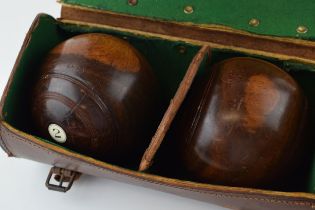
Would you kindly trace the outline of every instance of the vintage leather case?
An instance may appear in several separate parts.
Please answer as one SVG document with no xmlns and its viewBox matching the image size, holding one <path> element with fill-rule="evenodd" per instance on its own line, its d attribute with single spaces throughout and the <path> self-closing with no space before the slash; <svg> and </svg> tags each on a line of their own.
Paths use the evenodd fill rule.
<svg viewBox="0 0 315 210">
<path fill-rule="evenodd" d="M 315 2 L 311 0 L 299 1 L 289 3 L 285 0 L 273 1 L 258 1 L 200 0 L 191 2 L 159 0 L 136 1 L 118 0 L 99 1 L 77 0 L 62 0 L 61 18 L 57 20 L 45 14 L 38 15 L 28 33 L 2 97 L 1 106 L 1 138 L 0 145 L 9 157 L 25 158 L 54 166 L 50 172 L 46 184 L 49 189 L 67 191 L 80 173 L 109 178 L 156 189 L 234 209 L 310 209 L 315 208 L 314 182 L 315 178 L 312 174 L 313 165 L 310 157 L 305 162 L 305 176 L 298 177 L 298 190 L 290 191 L 253 189 L 206 184 L 159 175 L 153 169 L 143 173 L 134 168 L 123 168 L 82 155 L 32 135 L 32 129 L 29 119 L 27 96 L 36 75 L 36 68 L 45 53 L 57 44 L 73 35 L 90 32 L 100 32 L 112 34 L 125 39 L 135 46 L 147 57 L 153 68 L 165 69 L 157 74 L 165 89 L 166 96 L 169 100 L 173 98 L 189 64 L 202 45 L 211 46 L 211 63 L 233 56 L 251 56 L 261 58 L 277 64 L 292 74 L 304 90 L 309 99 L 310 107 L 314 106 L 315 92 L 312 87 L 315 80 L 315 44 L 312 40 L 315 36 Z M 49 181 L 53 177 L 60 181 L 69 183 L 67 187 L 51 185 Z M 199 71 L 203 72 L 205 64 L 201 64 Z M 309 155 L 313 155 L 312 147 Z M 314 116 L 311 112 L 310 119 Z"/>
</svg>

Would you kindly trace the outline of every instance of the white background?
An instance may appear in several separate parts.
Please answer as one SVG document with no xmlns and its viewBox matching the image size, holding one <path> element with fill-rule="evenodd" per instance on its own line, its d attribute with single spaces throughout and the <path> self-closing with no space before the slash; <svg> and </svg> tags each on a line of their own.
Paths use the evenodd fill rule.
<svg viewBox="0 0 315 210">
<path fill-rule="evenodd" d="M 183 210 L 188 209 L 201 210 L 205 209 L 210 210 L 218 210 L 223 209 L 209 204 L 157 191 L 104 179 L 87 176 L 83 176 L 76 182 L 71 190 L 65 194 L 56 192 L 48 191 L 44 185 L 50 166 L 26 160 L 14 158 L 8 158 L 4 152 L 0 149 L 0 210 L 65 210 L 74 209 L 79 210 L 83 209 L 94 210 L 99 209 L 144 210 L 165 209 L 174 210 L 179 209 Z M 26 33 L 37 13 L 45 12 L 55 17 L 59 17 L 60 6 L 53 0 L 10 0 L 8 1 L 0 0 L 1 4 L 0 9 L 0 93 L 2 93 Z"/>
</svg>

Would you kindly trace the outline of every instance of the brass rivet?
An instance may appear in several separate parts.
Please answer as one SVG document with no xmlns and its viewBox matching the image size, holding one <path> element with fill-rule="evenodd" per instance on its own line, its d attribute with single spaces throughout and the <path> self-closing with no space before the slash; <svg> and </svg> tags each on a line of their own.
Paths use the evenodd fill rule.
<svg viewBox="0 0 315 210">
<path fill-rule="evenodd" d="M 187 14 L 190 14 L 194 12 L 194 10 L 192 6 L 187 6 L 184 8 L 184 12 Z"/>
<path fill-rule="evenodd" d="M 298 26 L 296 30 L 298 33 L 306 33 L 308 30 L 308 28 L 304 26 Z"/>
<path fill-rule="evenodd" d="M 185 54 L 186 52 L 186 47 L 182 46 L 178 46 L 178 52 L 182 54 Z"/>
<path fill-rule="evenodd" d="M 131 6 L 133 6 L 137 5 L 138 1 L 139 0 L 128 0 L 128 4 Z"/>
<path fill-rule="evenodd" d="M 249 24 L 250 26 L 257 27 L 260 23 L 261 22 L 257 19 L 255 18 L 251 18 L 253 19 L 250 19 Z"/>
</svg>

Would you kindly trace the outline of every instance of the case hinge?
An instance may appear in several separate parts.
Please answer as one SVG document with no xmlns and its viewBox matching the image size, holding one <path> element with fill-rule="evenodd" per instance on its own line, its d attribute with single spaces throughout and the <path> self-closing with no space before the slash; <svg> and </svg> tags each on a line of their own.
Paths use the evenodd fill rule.
<svg viewBox="0 0 315 210">
<path fill-rule="evenodd" d="M 50 190 L 62 192 L 67 192 L 72 186 L 74 181 L 79 178 L 80 174 L 79 172 L 72 171 L 70 170 L 57 167 L 52 167 L 48 175 L 46 182 L 46 187 Z M 52 182 L 52 179 L 53 177 L 56 183 L 57 184 L 53 184 Z"/>
</svg>

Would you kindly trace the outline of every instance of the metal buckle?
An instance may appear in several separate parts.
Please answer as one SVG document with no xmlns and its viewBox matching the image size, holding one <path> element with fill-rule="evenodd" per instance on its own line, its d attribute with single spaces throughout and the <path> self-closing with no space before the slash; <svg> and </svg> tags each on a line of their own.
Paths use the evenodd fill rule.
<svg viewBox="0 0 315 210">
<path fill-rule="evenodd" d="M 79 177 L 80 174 L 77 172 L 61 168 L 56 167 L 52 167 L 49 173 L 45 183 L 46 187 L 50 190 L 62 192 L 67 192 L 72 186 L 75 179 Z M 51 179 L 53 178 L 59 183 L 57 184 L 51 184 Z M 64 183 L 68 183 L 65 185 L 64 187 Z"/>
</svg>

